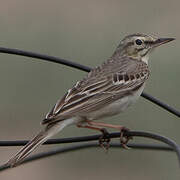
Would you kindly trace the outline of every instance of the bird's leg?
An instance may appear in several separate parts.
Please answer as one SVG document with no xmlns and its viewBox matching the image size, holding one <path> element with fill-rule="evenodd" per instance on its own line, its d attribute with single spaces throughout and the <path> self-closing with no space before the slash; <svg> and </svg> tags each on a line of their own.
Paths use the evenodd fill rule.
<svg viewBox="0 0 180 180">
<path fill-rule="evenodd" d="M 109 146 L 110 140 L 108 131 L 104 128 L 102 128 L 96 127 L 92 125 L 88 125 L 83 123 L 79 123 L 78 122 L 77 127 L 82 128 L 87 128 L 99 131 L 103 134 L 102 135 L 99 139 L 99 145 L 106 151 L 108 150 L 110 145 Z"/>
<path fill-rule="evenodd" d="M 87 121 L 88 124 L 92 126 L 101 127 L 105 127 L 110 128 L 117 129 L 121 132 L 120 137 L 120 141 L 122 145 L 125 149 L 129 149 L 129 147 L 127 145 L 128 141 L 133 138 L 129 136 L 125 136 L 124 133 L 128 131 L 129 131 L 129 129 L 123 126 L 119 125 L 108 124 L 104 123 L 91 121 Z"/>
</svg>

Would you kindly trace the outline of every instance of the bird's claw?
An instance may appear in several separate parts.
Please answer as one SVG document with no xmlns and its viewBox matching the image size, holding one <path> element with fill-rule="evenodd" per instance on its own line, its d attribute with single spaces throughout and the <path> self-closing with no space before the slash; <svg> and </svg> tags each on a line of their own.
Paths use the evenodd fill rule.
<svg viewBox="0 0 180 180">
<path fill-rule="evenodd" d="M 102 135 L 99 139 L 99 144 L 107 153 L 108 148 L 109 150 L 110 144 L 110 139 L 108 131 L 104 128 L 101 129 Z"/>
<path fill-rule="evenodd" d="M 124 133 L 129 131 L 129 129 L 125 127 L 124 126 L 121 130 L 120 135 L 120 142 L 123 148 L 127 149 L 131 149 L 127 146 L 127 144 L 129 141 L 130 139 L 131 141 L 132 137 L 124 134 Z"/>
</svg>

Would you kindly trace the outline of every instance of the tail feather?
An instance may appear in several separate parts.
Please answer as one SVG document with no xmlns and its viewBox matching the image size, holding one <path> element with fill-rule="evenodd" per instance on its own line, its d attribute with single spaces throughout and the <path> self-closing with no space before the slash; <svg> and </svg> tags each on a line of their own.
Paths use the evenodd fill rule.
<svg viewBox="0 0 180 180">
<path fill-rule="evenodd" d="M 68 119 L 70 120 L 68 123 L 68 120 L 61 121 L 52 125 L 48 127 L 44 130 L 39 133 L 30 141 L 16 154 L 6 163 L 7 166 L 11 166 L 12 167 L 16 166 L 21 162 L 33 151 L 42 144 L 48 139 L 52 136 L 56 134 L 56 133 L 60 131 L 66 126 L 70 124 L 72 124 L 72 120 Z"/>
<path fill-rule="evenodd" d="M 9 161 L 8 159 L 7 165 L 10 165 L 12 167 L 16 166 L 26 158 L 31 152 L 37 148 L 47 140 L 47 133 L 46 133 L 42 131 L 36 136 L 21 149 L 20 150 L 17 154 L 15 154 Z"/>
</svg>

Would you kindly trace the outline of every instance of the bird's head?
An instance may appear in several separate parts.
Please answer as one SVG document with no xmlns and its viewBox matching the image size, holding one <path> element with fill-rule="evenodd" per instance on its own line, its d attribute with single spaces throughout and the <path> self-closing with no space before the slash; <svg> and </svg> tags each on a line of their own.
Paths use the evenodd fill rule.
<svg viewBox="0 0 180 180">
<path fill-rule="evenodd" d="M 152 52 L 152 50 L 161 45 L 171 41 L 175 39 L 173 38 L 159 38 L 151 35 L 139 34 L 133 34 L 125 37 L 120 43 L 116 51 L 116 53 L 120 54 L 121 55 L 129 56 L 135 58 L 137 58 L 143 60 L 147 63 L 147 62 L 150 52 Z"/>
</svg>

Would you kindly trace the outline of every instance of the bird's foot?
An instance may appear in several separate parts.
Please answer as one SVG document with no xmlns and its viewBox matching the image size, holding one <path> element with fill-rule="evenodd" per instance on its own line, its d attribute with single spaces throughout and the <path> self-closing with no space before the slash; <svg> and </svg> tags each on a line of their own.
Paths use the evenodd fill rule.
<svg viewBox="0 0 180 180">
<path fill-rule="evenodd" d="M 122 127 L 121 131 L 120 132 L 120 142 L 123 148 L 127 149 L 131 149 L 127 146 L 127 144 L 129 141 L 130 139 L 131 141 L 132 137 L 125 134 L 125 133 L 129 131 L 129 129 L 125 127 Z"/>
<path fill-rule="evenodd" d="M 110 139 L 108 131 L 104 128 L 101 129 L 102 135 L 99 139 L 99 145 L 107 152 L 110 146 L 110 140 L 112 139 Z"/>
</svg>

